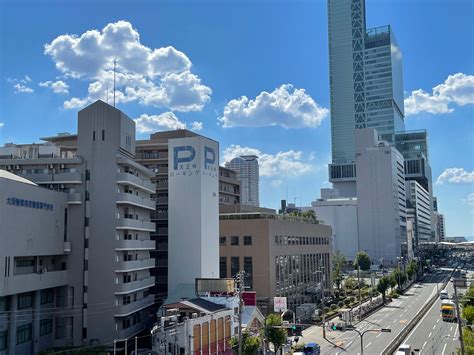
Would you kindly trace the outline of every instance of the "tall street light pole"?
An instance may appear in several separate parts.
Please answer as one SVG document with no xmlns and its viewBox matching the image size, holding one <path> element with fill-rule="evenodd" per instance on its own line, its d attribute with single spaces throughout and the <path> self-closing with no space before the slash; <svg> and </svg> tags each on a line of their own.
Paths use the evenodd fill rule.
<svg viewBox="0 0 474 355">
<path fill-rule="evenodd" d="M 321 284 L 321 290 L 322 312 L 323 332 L 323 338 L 326 339 L 326 335 L 325 318 L 325 310 L 324 312 L 325 306 L 324 298 L 325 296 L 324 292 L 325 286 L 325 274 L 322 270 L 326 269 L 322 266 L 319 266 L 318 270 L 314 272 L 322 274 L 322 278 L 323 282 Z"/>
</svg>

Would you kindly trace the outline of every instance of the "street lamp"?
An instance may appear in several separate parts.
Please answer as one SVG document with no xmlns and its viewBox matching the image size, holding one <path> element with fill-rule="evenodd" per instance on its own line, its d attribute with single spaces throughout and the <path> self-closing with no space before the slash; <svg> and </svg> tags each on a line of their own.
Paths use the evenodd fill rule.
<svg viewBox="0 0 474 355">
<path fill-rule="evenodd" d="M 325 319 L 325 314 L 324 310 L 325 306 L 324 300 L 325 294 L 324 295 L 325 281 L 325 274 L 322 270 L 326 269 L 322 266 L 319 266 L 318 270 L 314 272 L 314 274 L 321 273 L 322 275 L 322 277 L 323 283 L 319 283 L 321 284 L 321 291 L 322 311 L 323 331 L 323 338 L 326 339 Z"/>
<path fill-rule="evenodd" d="M 362 332 L 361 332 L 354 328 L 352 330 L 358 333 L 360 337 L 360 345 L 361 349 L 360 354 L 363 355 L 363 349 L 364 351 L 363 342 L 363 337 L 365 333 L 370 332 L 391 333 L 391 329 L 387 328 L 377 329 L 369 329 Z"/>
</svg>

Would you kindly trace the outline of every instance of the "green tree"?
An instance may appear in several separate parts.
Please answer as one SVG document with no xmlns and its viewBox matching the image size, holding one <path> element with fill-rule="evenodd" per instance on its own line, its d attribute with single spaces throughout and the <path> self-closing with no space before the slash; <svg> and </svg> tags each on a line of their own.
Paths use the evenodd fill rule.
<svg viewBox="0 0 474 355">
<path fill-rule="evenodd" d="M 471 285 L 461 300 L 461 305 L 462 303 L 463 307 L 470 306 L 468 305 L 474 306 L 474 285 Z"/>
<path fill-rule="evenodd" d="M 252 355 L 256 354 L 260 346 L 260 339 L 258 336 L 254 336 L 249 333 L 249 332 L 246 331 L 242 333 L 242 353 L 246 355 Z M 231 339 L 231 345 L 234 350 L 234 352 L 238 352 L 238 336 L 236 336 Z"/>
<path fill-rule="evenodd" d="M 378 283 L 377 285 L 377 289 L 382 295 L 383 302 L 385 303 L 386 292 L 390 286 L 390 278 L 386 276 L 380 278 Z"/>
<path fill-rule="evenodd" d="M 462 313 L 462 317 L 466 320 L 468 324 L 473 324 L 474 322 L 474 306 L 470 305 L 464 307 Z"/>
<path fill-rule="evenodd" d="M 407 275 L 410 280 L 411 280 L 414 275 L 416 274 L 418 266 L 416 262 L 417 261 L 411 260 L 406 269 Z"/>
<path fill-rule="evenodd" d="M 265 323 L 265 330 L 264 328 L 266 339 L 267 337 L 268 342 L 272 343 L 274 348 L 274 352 L 277 353 L 280 348 L 286 343 L 287 339 L 287 333 L 286 329 L 281 328 L 277 328 L 274 326 L 281 326 L 282 322 L 279 314 L 271 314 L 266 317 Z"/>
<path fill-rule="evenodd" d="M 357 289 L 357 282 L 354 277 L 350 276 L 345 280 L 344 284 L 345 288 L 351 290 Z"/>
<path fill-rule="evenodd" d="M 400 289 L 401 289 L 407 278 L 407 276 L 405 272 L 399 268 L 397 268 L 399 267 L 395 268 L 391 276 L 392 276 L 399 288 Z"/>
<path fill-rule="evenodd" d="M 333 278 L 337 288 L 340 290 L 341 284 L 343 280 L 342 274 L 342 270 L 346 262 L 346 260 L 343 254 L 338 250 L 334 253 L 333 258 Z"/>
<path fill-rule="evenodd" d="M 355 269 L 357 269 L 357 265 L 359 264 L 360 269 L 365 271 L 370 269 L 371 263 L 371 261 L 367 253 L 365 252 L 358 252 L 356 258 L 353 263 Z"/>
</svg>

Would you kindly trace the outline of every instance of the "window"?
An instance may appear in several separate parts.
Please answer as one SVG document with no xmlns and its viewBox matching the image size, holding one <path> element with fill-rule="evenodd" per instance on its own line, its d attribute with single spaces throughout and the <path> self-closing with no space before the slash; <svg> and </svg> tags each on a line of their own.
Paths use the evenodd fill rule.
<svg viewBox="0 0 474 355">
<path fill-rule="evenodd" d="M 244 239 L 243 244 L 246 245 L 252 245 L 252 236 L 244 236 L 243 239 Z"/>
<path fill-rule="evenodd" d="M 102 141 L 106 140 L 105 139 L 105 130 L 102 130 Z"/>
<path fill-rule="evenodd" d="M 234 277 L 240 270 L 240 266 L 239 257 L 231 257 L 231 277 Z"/>
<path fill-rule="evenodd" d="M 10 310 L 8 308 L 7 298 L 6 296 L 4 297 L 0 297 L 0 313 L 3 312 Z"/>
<path fill-rule="evenodd" d="M 226 245 L 226 238 L 227 237 L 223 236 L 219 238 L 219 244 L 223 246 L 224 245 Z"/>
<path fill-rule="evenodd" d="M 93 141 L 95 141 L 95 135 L 96 137 L 95 132 L 95 131 L 93 131 Z"/>
<path fill-rule="evenodd" d="M 219 269 L 220 271 L 220 278 L 227 278 L 227 258 L 225 257 L 220 257 Z"/>
<path fill-rule="evenodd" d="M 52 333 L 52 329 L 53 323 L 52 319 L 44 319 L 40 320 L 40 336 L 46 335 Z"/>
<path fill-rule="evenodd" d="M 248 286 L 251 290 L 253 287 L 253 262 L 252 257 L 244 257 L 244 262 L 245 282 L 245 286 Z"/>
<path fill-rule="evenodd" d="M 17 340 L 17 344 L 21 344 L 32 340 L 32 324 L 30 323 L 25 325 L 19 326 L 17 328 L 17 332 L 16 336 Z"/>
<path fill-rule="evenodd" d="M 32 308 L 33 304 L 33 293 L 24 293 L 18 295 L 18 310 L 26 309 L 28 308 Z"/>
<path fill-rule="evenodd" d="M 42 304 L 46 304 L 54 302 L 53 301 L 53 295 L 54 297 L 53 289 L 47 289 L 41 291 L 40 299 L 40 303 Z"/>
<path fill-rule="evenodd" d="M 128 296 L 123 296 L 123 305 L 126 305 L 131 303 L 131 299 L 130 295 L 126 295 Z"/>
<path fill-rule="evenodd" d="M 236 246 L 240 245 L 239 244 L 239 237 L 237 236 L 231 236 L 231 245 Z"/>
<path fill-rule="evenodd" d="M 7 332 L 6 330 L 4 331 L 0 331 L 0 351 L 8 349 L 7 348 Z"/>
<path fill-rule="evenodd" d="M 16 266 L 19 267 L 33 267 L 34 265 L 34 260 L 32 259 L 18 259 L 20 260 L 16 260 Z"/>
</svg>

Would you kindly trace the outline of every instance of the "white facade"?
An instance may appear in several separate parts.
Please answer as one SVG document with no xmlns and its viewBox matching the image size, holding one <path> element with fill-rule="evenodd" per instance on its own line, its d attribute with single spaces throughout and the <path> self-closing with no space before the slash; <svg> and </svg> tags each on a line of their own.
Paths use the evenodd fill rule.
<svg viewBox="0 0 474 355">
<path fill-rule="evenodd" d="M 218 211 L 219 197 L 218 186 L 219 172 L 218 168 L 219 156 L 219 148 L 217 142 L 201 136 L 169 140 L 168 158 L 169 162 L 169 238 L 168 267 L 168 303 L 175 301 L 181 297 L 189 297 L 194 295 L 194 287 L 195 279 L 205 277 L 214 278 L 219 277 L 219 216 Z"/>
<path fill-rule="evenodd" d="M 405 180 L 402 155 L 393 147 L 389 146 L 386 142 L 378 142 L 376 129 L 371 128 L 356 130 L 356 155 L 358 211 L 359 250 L 367 252 L 372 260 L 378 260 L 382 258 L 388 263 L 396 263 L 396 258 L 401 256 L 402 244 L 406 243 L 406 209 Z"/>
<path fill-rule="evenodd" d="M 343 254 L 348 261 L 354 260 L 358 251 L 357 234 L 358 227 L 357 222 L 357 198 L 322 198 L 311 203 L 312 207 L 311 209 L 315 211 L 318 220 L 322 220 L 324 224 L 330 225 L 332 229 L 332 237 L 333 243 L 332 248 L 334 252 L 339 251 Z M 323 190 L 320 194 L 323 196 Z"/>
<path fill-rule="evenodd" d="M 237 173 L 237 178 L 241 183 L 241 204 L 259 207 L 259 172 L 258 157 L 253 155 L 249 156 L 241 156 L 233 159 L 225 164 L 226 168 L 233 170 Z"/>
<path fill-rule="evenodd" d="M 423 243 L 434 242 L 432 239 L 431 226 L 431 210 L 430 195 L 416 180 L 406 181 L 405 186 L 407 201 L 411 206 L 410 207 L 414 209 L 414 245 L 416 246 Z"/>
</svg>

